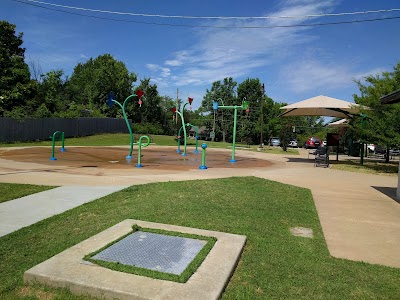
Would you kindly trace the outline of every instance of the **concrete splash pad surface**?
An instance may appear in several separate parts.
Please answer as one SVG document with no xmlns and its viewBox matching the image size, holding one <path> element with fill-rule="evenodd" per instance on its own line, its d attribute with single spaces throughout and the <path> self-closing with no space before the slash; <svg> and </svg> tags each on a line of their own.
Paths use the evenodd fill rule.
<svg viewBox="0 0 400 300">
<path fill-rule="evenodd" d="M 0 158 L 17 162 L 37 163 L 45 166 L 75 168 L 93 168 L 116 169 L 128 169 L 135 168 L 137 161 L 137 149 L 134 149 L 132 161 L 125 158 L 129 153 L 129 149 L 125 147 L 66 147 L 67 151 L 63 153 L 59 152 L 58 147 L 55 153 L 56 160 L 51 162 L 51 147 L 26 147 L 28 148 L 10 149 L 4 148 L 0 150 Z M 201 164 L 201 153 L 197 154 L 193 154 L 194 148 L 187 148 L 187 156 L 176 153 L 176 148 L 168 147 L 149 147 L 142 149 L 141 163 L 144 168 L 157 170 L 182 171 L 193 169 L 197 169 Z M 248 168 L 269 167 L 272 163 L 265 160 L 237 155 L 235 156 L 237 163 L 230 163 L 231 153 L 227 151 L 217 151 L 220 149 L 207 149 L 206 164 L 208 168 Z"/>
</svg>

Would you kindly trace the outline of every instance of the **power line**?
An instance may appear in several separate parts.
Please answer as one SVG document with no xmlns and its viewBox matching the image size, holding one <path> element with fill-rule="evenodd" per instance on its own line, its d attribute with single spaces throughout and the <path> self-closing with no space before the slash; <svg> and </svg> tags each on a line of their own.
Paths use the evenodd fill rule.
<svg viewBox="0 0 400 300">
<path fill-rule="evenodd" d="M 263 19 L 296 18 L 305 18 L 326 17 L 339 16 L 358 15 L 365 14 L 380 13 L 395 12 L 400 11 L 400 8 L 364 11 L 348 12 L 339 13 L 323 14 L 302 15 L 296 16 L 247 16 L 249 17 L 241 16 L 198 16 L 176 15 L 149 14 L 138 13 L 124 12 L 105 10 L 93 9 L 80 7 L 70 6 L 63 5 L 40 1 L 36 0 L 24 0 L 30 2 L 46 5 L 70 9 L 102 13 L 134 16 L 147 17 L 168 18 L 191 19 L 209 19 L 230 20 L 235 19 L 239 20 L 254 19 Z"/>
<path fill-rule="evenodd" d="M 141 24 L 163 26 L 180 27 L 203 28 L 235 29 L 233 28 L 241 29 L 261 29 L 284 28 L 307 27 L 311 27 L 333 25 L 346 24 L 359 23 L 379 21 L 388 20 L 400 19 L 400 16 L 394 17 L 388 17 L 368 19 L 361 20 L 345 21 L 336 22 L 318 23 L 305 24 L 285 25 L 258 26 L 224 26 L 202 25 L 176 24 L 166 23 L 148 22 L 131 20 L 117 19 L 96 16 L 66 11 L 65 10 L 57 9 L 46 7 L 39 5 L 18 0 L 10 0 L 15 2 L 40 8 L 64 13 L 74 15 L 82 16 L 90 18 L 105 20 L 118 22 L 131 23 Z"/>
</svg>

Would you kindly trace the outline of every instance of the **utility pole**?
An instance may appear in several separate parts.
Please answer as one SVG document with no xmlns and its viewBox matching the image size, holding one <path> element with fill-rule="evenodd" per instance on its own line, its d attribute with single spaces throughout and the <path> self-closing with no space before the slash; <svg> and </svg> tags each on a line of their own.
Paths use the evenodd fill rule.
<svg viewBox="0 0 400 300">
<path fill-rule="evenodd" d="M 259 149 L 263 150 L 263 128 L 264 124 L 263 115 L 264 97 L 265 89 L 264 82 L 261 87 L 262 97 L 260 102 L 261 106 L 261 125 L 260 130 L 261 128 L 260 137 L 260 144 Z"/>
<path fill-rule="evenodd" d="M 179 90 L 177 87 L 176 96 L 176 110 L 179 111 L 180 107 L 178 107 L 179 103 Z M 178 119 L 178 114 L 176 114 L 176 124 L 178 124 L 178 122 L 177 117 Z"/>
<path fill-rule="evenodd" d="M 211 139 L 212 137 L 212 142 L 216 141 L 215 140 L 215 135 L 216 119 L 216 110 L 214 110 L 214 118 L 213 127 L 212 134 Z"/>
</svg>

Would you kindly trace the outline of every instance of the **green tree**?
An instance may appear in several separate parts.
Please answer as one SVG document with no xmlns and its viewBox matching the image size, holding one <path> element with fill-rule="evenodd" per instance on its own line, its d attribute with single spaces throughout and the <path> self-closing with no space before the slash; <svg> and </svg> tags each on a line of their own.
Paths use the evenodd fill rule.
<svg viewBox="0 0 400 300">
<path fill-rule="evenodd" d="M 231 126 L 232 120 L 231 121 L 232 112 L 228 110 L 219 110 L 216 112 L 213 111 L 213 101 L 217 101 L 219 99 L 223 100 L 224 105 L 231 105 L 236 102 L 236 90 L 237 82 L 232 79 L 234 78 L 230 77 L 228 78 L 224 78 L 222 82 L 221 81 L 217 81 L 212 84 L 211 90 L 207 89 L 204 97 L 201 104 L 202 112 L 206 113 L 207 112 L 214 117 L 215 121 L 215 127 L 214 129 L 217 137 L 222 139 L 222 141 L 226 142 L 228 128 L 232 127 Z"/>
<path fill-rule="evenodd" d="M 39 85 L 38 97 L 38 101 L 46 107 L 51 114 L 63 112 L 66 108 L 68 103 L 65 88 L 67 80 L 63 78 L 64 72 L 61 70 L 52 70 L 43 75 L 41 82 Z"/>
<path fill-rule="evenodd" d="M 380 98 L 397 90 L 400 89 L 400 60 L 391 72 L 386 72 L 376 75 L 371 75 L 364 78 L 365 84 L 360 81 L 356 81 L 360 90 L 361 95 L 353 95 L 355 102 L 370 108 L 362 110 L 366 117 L 359 117 L 354 119 L 351 123 L 354 134 L 363 142 L 372 142 L 387 148 L 386 162 L 390 161 L 388 152 L 391 147 L 399 147 L 400 143 L 400 104 L 389 105 L 381 104 Z"/>
<path fill-rule="evenodd" d="M 45 103 L 42 103 L 35 112 L 34 111 L 33 117 L 38 118 L 48 118 L 52 116 L 52 114 L 48 108 L 47 107 Z"/>
<path fill-rule="evenodd" d="M 265 103 L 264 118 L 264 130 L 266 139 L 265 140 L 269 143 L 269 138 L 279 136 L 281 136 L 282 132 L 282 125 L 286 126 L 287 125 L 293 123 L 293 117 L 288 118 L 286 117 L 279 117 L 282 112 L 280 109 L 281 107 L 286 105 L 286 103 L 282 103 L 274 102 L 270 97 L 266 97 Z"/>
<path fill-rule="evenodd" d="M 116 117 L 119 109 L 115 106 L 110 110 L 106 105 L 107 96 L 110 91 L 114 92 L 115 99 L 122 103 L 132 92 L 133 84 L 137 78 L 134 73 L 130 73 L 123 62 L 116 60 L 111 54 L 104 54 L 94 59 L 90 58 L 86 63 L 80 63 L 75 67 L 67 86 L 69 98 L 79 104 L 83 104 L 90 110 L 98 110 L 110 117 Z"/>
<path fill-rule="evenodd" d="M 130 112 L 133 120 L 138 123 L 139 122 L 158 124 L 162 124 L 163 120 L 161 102 L 162 98 L 159 94 L 156 84 L 150 84 L 150 78 L 145 78 L 140 80 L 140 83 L 136 89 L 142 90 L 144 92 L 141 107 L 136 99 L 129 104 L 133 106 L 133 110 Z"/>
<path fill-rule="evenodd" d="M 260 141 L 261 123 L 261 106 L 264 105 L 263 110 L 265 114 L 265 101 L 262 100 L 266 98 L 262 91 L 262 84 L 258 78 L 248 78 L 239 84 L 237 92 L 238 96 L 238 101 L 242 101 L 244 98 L 249 104 L 249 113 L 242 113 L 238 120 L 238 138 L 245 142 L 252 143 L 257 143 L 257 140 Z M 264 135 L 265 133 L 265 125 L 264 127 Z"/>
<path fill-rule="evenodd" d="M 15 29 L 16 26 L 5 21 L 0 21 L 0 116 L 4 115 L 4 112 L 9 112 L 9 115 L 18 115 L 22 117 L 25 115 L 25 106 L 28 99 L 35 95 L 37 85 L 36 82 L 30 79 L 30 74 L 28 65 L 25 63 L 24 58 L 25 48 L 20 47 L 23 42 L 22 38 L 23 34 L 21 32 L 16 36 Z M 17 110 L 13 113 L 11 112 L 15 109 Z"/>
<path fill-rule="evenodd" d="M 177 128 L 176 130 L 177 125 L 174 118 L 175 114 L 173 114 L 172 109 L 176 105 L 175 100 L 168 96 L 162 96 L 161 99 L 160 105 L 162 114 L 162 118 L 161 116 L 162 121 L 163 133 L 167 135 L 175 135 L 177 132 Z"/>
</svg>

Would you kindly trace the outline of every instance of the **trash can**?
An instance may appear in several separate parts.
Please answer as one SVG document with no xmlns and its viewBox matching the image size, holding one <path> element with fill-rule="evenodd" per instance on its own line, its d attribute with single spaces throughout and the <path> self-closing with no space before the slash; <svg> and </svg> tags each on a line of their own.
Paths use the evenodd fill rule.
<svg viewBox="0 0 400 300">
<path fill-rule="evenodd" d="M 353 142 L 352 141 L 351 146 L 349 150 L 349 155 L 351 156 L 358 157 L 360 156 L 361 144 L 362 143 L 357 142 Z"/>
</svg>

